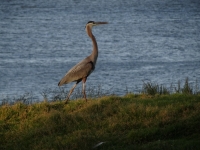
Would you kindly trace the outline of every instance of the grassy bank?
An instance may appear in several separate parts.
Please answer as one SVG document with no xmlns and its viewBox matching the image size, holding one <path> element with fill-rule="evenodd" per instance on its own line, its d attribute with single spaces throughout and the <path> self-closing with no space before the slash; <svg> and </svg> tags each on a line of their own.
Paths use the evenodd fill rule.
<svg viewBox="0 0 200 150">
<path fill-rule="evenodd" d="M 162 95 L 150 96 L 143 94 L 137 95 L 129 94 L 123 97 L 111 96 L 94 99 L 90 99 L 86 104 L 84 100 L 71 101 L 66 106 L 63 101 L 51 102 L 44 102 L 28 105 L 20 103 L 17 103 L 13 105 L 2 105 L 0 108 L 0 149 L 64 149 L 148 149 L 200 149 L 200 95 L 180 94 Z"/>
</svg>

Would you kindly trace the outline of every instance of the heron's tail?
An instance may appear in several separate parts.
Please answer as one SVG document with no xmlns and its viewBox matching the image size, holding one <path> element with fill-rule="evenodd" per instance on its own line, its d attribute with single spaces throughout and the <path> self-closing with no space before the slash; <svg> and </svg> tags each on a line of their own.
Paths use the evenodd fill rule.
<svg viewBox="0 0 200 150">
<path fill-rule="evenodd" d="M 58 86 L 62 86 L 63 84 L 67 84 L 69 82 L 66 82 L 66 81 L 62 79 L 61 81 L 60 79 L 60 83 L 59 81 Z"/>
<path fill-rule="evenodd" d="M 61 86 L 66 83 L 65 79 L 63 78 L 59 81 L 58 86 Z"/>
<path fill-rule="evenodd" d="M 68 76 L 64 76 L 60 81 L 58 84 L 58 86 L 63 86 L 61 85 L 66 84 L 70 82 L 67 77 Z"/>
<path fill-rule="evenodd" d="M 61 83 L 61 80 L 58 84 L 58 86 L 59 86 L 63 85 Z"/>
</svg>

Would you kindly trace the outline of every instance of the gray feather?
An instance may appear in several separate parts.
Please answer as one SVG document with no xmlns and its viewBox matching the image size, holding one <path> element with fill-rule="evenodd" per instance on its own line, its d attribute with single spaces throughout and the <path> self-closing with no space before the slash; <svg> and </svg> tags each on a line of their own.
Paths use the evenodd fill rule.
<svg viewBox="0 0 200 150">
<path fill-rule="evenodd" d="M 58 84 L 58 86 L 60 86 L 64 84 L 66 84 L 70 82 L 77 81 L 85 77 L 89 76 L 94 69 L 94 65 L 91 61 L 89 57 L 86 58 L 70 69 L 63 78 L 62 78 Z"/>
</svg>

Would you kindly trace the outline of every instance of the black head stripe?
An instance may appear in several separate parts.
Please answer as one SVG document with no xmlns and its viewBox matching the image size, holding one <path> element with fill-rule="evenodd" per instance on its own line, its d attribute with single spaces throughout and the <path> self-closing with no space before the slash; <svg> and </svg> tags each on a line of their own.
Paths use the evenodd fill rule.
<svg viewBox="0 0 200 150">
<path fill-rule="evenodd" d="M 89 23 L 93 23 L 94 25 L 94 21 L 88 21 L 87 25 Z"/>
</svg>

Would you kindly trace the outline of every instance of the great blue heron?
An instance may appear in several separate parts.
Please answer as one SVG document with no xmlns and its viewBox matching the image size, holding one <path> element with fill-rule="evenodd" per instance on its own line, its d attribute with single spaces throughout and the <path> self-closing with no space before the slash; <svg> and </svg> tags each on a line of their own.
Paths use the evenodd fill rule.
<svg viewBox="0 0 200 150">
<path fill-rule="evenodd" d="M 87 103 L 87 100 L 85 90 L 85 86 L 87 78 L 92 72 L 95 68 L 96 60 L 97 62 L 98 52 L 98 48 L 96 40 L 93 34 L 92 33 L 92 27 L 97 25 L 106 24 L 108 23 L 106 22 L 99 22 L 89 21 L 86 25 L 86 31 L 88 35 L 91 39 L 92 40 L 93 48 L 91 55 L 90 55 L 81 61 L 69 70 L 66 74 L 60 81 L 58 84 L 58 86 L 72 82 L 76 82 L 74 86 L 71 89 L 67 97 L 66 102 L 66 104 L 71 94 L 79 82 L 82 81 L 83 84 L 82 89 L 83 95 Z"/>
</svg>

